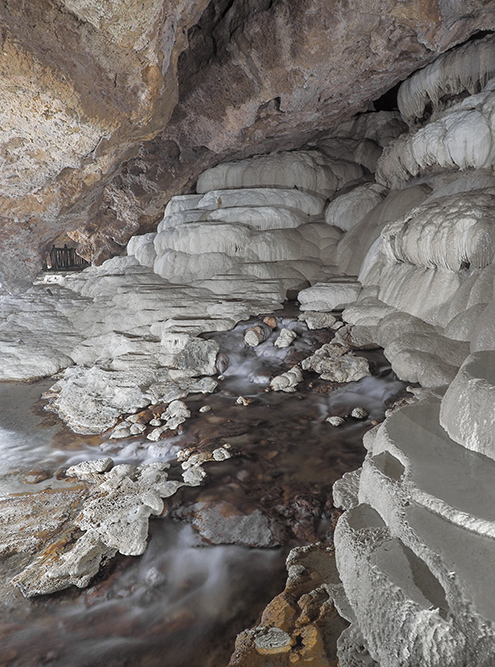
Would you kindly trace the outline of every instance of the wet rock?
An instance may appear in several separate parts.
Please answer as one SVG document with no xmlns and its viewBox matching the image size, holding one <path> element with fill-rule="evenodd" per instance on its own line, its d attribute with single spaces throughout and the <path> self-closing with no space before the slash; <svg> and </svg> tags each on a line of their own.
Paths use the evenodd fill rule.
<svg viewBox="0 0 495 667">
<path fill-rule="evenodd" d="M 174 430 L 188 418 L 192 415 L 191 414 L 186 404 L 181 401 L 176 400 L 171 402 L 165 412 L 161 414 L 161 419 L 166 421 L 166 427 L 171 430 Z"/>
<path fill-rule="evenodd" d="M 189 468 L 185 471 L 182 474 L 183 479 L 186 484 L 190 486 L 199 486 L 206 477 L 206 473 L 200 466 L 196 465 Z"/>
<path fill-rule="evenodd" d="M 127 438 L 131 436 L 130 425 L 122 423 L 115 427 L 110 434 L 110 438 L 115 439 L 120 439 Z"/>
<path fill-rule="evenodd" d="M 146 409 L 148 410 L 142 410 L 128 416 L 125 421 L 129 422 L 129 423 L 133 424 L 137 423 L 144 424 L 148 423 L 154 416 L 153 410 Z"/>
<path fill-rule="evenodd" d="M 180 450 L 177 454 L 176 458 L 178 462 L 182 462 L 187 460 L 194 452 L 194 450 L 189 448 L 185 448 L 185 449 Z"/>
<path fill-rule="evenodd" d="M 248 406 L 252 401 L 249 399 L 244 398 L 246 397 L 240 396 L 236 399 L 236 403 L 237 405 Z"/>
<path fill-rule="evenodd" d="M 171 402 L 165 411 L 161 415 L 161 420 L 165 422 L 164 424 L 154 429 L 147 436 L 148 439 L 152 441 L 157 441 L 166 430 L 176 430 L 180 424 L 184 423 L 185 420 L 191 416 L 191 414 L 186 404 L 178 400 L 176 400 Z"/>
<path fill-rule="evenodd" d="M 224 353 L 218 353 L 216 360 L 216 371 L 221 374 L 225 373 L 230 364 L 229 357 Z"/>
<path fill-rule="evenodd" d="M 133 435 L 137 435 L 144 432 L 146 429 L 146 425 L 138 423 L 136 423 L 131 426 L 130 430 L 130 434 Z"/>
<path fill-rule="evenodd" d="M 213 544 L 235 544 L 253 547 L 272 547 L 280 543 L 273 531 L 270 521 L 259 509 L 247 514 L 240 513 L 230 502 L 222 501 L 220 502 L 198 502 L 193 507 L 194 517 L 192 523 L 205 540 Z"/>
<path fill-rule="evenodd" d="M 245 343 L 251 347 L 255 347 L 262 343 L 268 338 L 270 329 L 268 327 L 264 327 L 260 325 L 255 326 L 250 328 L 245 332 L 244 339 Z"/>
<path fill-rule="evenodd" d="M 284 591 L 272 600 L 263 612 L 260 625 L 252 630 L 247 630 L 238 635 L 229 667 L 263 667 L 268 664 L 283 667 L 302 667 L 307 665 L 311 667 L 337 667 L 337 639 L 348 624 L 337 612 L 332 597 L 341 587 L 337 572 L 333 550 L 320 544 L 292 549 L 286 561 L 288 576 Z"/>
<path fill-rule="evenodd" d="M 150 419 L 149 426 L 158 427 L 162 425 L 161 420 L 157 418 L 155 418 L 151 420 Z"/>
<path fill-rule="evenodd" d="M 206 413 L 210 411 L 212 406 L 206 405 L 199 407 L 199 412 L 202 413 Z"/>
<path fill-rule="evenodd" d="M 329 423 L 333 426 L 336 427 L 340 426 L 345 423 L 345 419 L 343 417 L 337 416 L 331 416 L 325 419 L 325 421 Z"/>
<path fill-rule="evenodd" d="M 279 348 L 288 348 L 297 337 L 297 333 L 292 330 L 285 328 L 283 328 L 280 333 L 279 337 L 275 340 L 274 345 Z"/>
<path fill-rule="evenodd" d="M 310 330 L 320 329 L 327 328 L 333 328 L 337 322 L 337 318 L 333 315 L 329 313 L 325 313 L 314 311 L 306 311 L 300 315 L 298 319 L 305 322 Z"/>
<path fill-rule="evenodd" d="M 275 317 L 271 316 L 267 316 L 263 319 L 263 323 L 270 327 L 272 330 L 277 328 L 277 322 Z"/>
<path fill-rule="evenodd" d="M 151 442 L 156 442 L 161 438 L 162 434 L 166 432 L 169 428 L 165 425 L 162 425 L 162 426 L 155 428 L 146 436 L 148 440 L 153 441 Z"/>
<path fill-rule="evenodd" d="M 227 444 L 222 447 L 215 449 L 212 453 L 213 459 L 216 461 L 221 461 L 226 460 L 232 457 L 232 453 L 230 451 L 230 445 L 227 445 Z"/>
<path fill-rule="evenodd" d="M 351 411 L 351 415 L 350 416 L 356 419 L 362 420 L 366 419 L 369 415 L 367 411 L 364 408 L 360 407 L 356 407 Z"/>
<path fill-rule="evenodd" d="M 300 368 L 297 366 L 294 367 L 271 380 L 270 386 L 273 391 L 283 391 L 287 393 L 292 393 L 296 391 L 297 384 L 302 381 L 303 377 Z"/>
<path fill-rule="evenodd" d="M 66 538 L 55 552 L 58 557 L 53 557 L 53 549 L 50 545 L 27 567 L 12 580 L 27 597 L 49 593 L 74 585 L 81 587 L 86 586 L 104 562 L 115 555 L 117 551 L 125 555 L 138 555 L 144 552 L 147 541 L 149 515 L 159 515 L 164 509 L 163 499 L 171 496 L 183 485 L 195 486 L 201 482 L 205 475 L 200 468 L 192 468 L 183 475 L 184 482 L 168 480 L 167 470 L 170 464 L 157 462 L 136 466 L 120 464 L 112 467 L 112 460 L 107 458 L 81 463 L 68 469 L 66 474 L 90 482 L 89 493 L 73 523 L 79 532 L 73 527 Z"/>
<path fill-rule="evenodd" d="M 100 475 L 109 471 L 113 468 L 113 460 L 110 457 L 98 459 L 88 461 L 84 461 L 74 466 L 70 467 L 66 470 L 66 476 L 77 477 L 82 480 L 93 481 L 97 481 L 98 479 L 97 475 Z"/>
<path fill-rule="evenodd" d="M 193 466 L 201 465 L 206 462 L 213 460 L 213 455 L 209 452 L 199 452 L 191 455 L 186 459 L 182 462 L 181 466 L 183 470 L 187 470 Z"/>
<path fill-rule="evenodd" d="M 282 653 L 286 653 L 290 650 L 292 642 L 291 637 L 284 631 L 274 627 L 275 628 L 265 628 L 255 633 L 254 640 L 254 644 L 258 653 L 262 655 L 270 655 Z"/>
<path fill-rule="evenodd" d="M 357 381 L 371 374 L 368 361 L 363 357 L 355 356 L 343 346 L 329 343 L 324 345 L 313 355 L 305 359 L 301 365 L 304 370 L 312 370 L 318 373 L 322 379 L 337 382 L 348 382 Z"/>
</svg>

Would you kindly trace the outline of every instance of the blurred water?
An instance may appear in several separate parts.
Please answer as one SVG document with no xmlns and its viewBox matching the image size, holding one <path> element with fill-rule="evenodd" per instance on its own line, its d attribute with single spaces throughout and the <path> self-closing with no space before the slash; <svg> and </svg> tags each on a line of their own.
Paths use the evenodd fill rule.
<svg viewBox="0 0 495 667">
<path fill-rule="evenodd" d="M 315 334 L 292 317 L 278 316 L 278 329 L 284 326 L 298 332 L 298 338 L 290 348 L 279 350 L 273 346 L 278 331 L 257 348 L 247 348 L 243 341 L 244 332 L 254 322 L 244 323 L 231 332 L 213 334 L 229 364 L 215 394 L 187 399 L 192 415 L 179 435 L 154 443 L 141 436 L 121 441 L 109 440 L 107 435 L 93 437 L 74 434 L 50 414 L 43 411 L 39 396 L 53 383 L 49 380 L 30 384 L 0 383 L 0 494 L 27 493 L 64 484 L 53 476 L 59 471 L 82 460 L 109 455 L 117 462 L 138 463 L 174 459 L 180 447 L 230 442 L 237 457 L 208 468 L 209 482 L 200 490 L 184 490 L 183 499 L 223 499 L 238 506 L 263 506 L 265 491 L 280 488 L 281 496 L 289 498 L 293 490 L 330 495 L 332 483 L 346 471 L 358 467 L 365 454 L 361 441 L 372 420 L 382 420 L 388 399 L 403 393 L 405 384 L 397 380 L 381 353 L 366 353 L 374 364 L 375 376 L 328 391 L 324 382 L 313 388 L 307 377 L 296 394 L 266 392 L 270 379 L 315 349 Z M 148 550 L 139 558 L 118 557 L 87 591 L 69 590 L 40 600 L 26 601 L 0 622 L 0 663 L 13 667 L 70 666 L 220 667 L 228 662 L 236 633 L 256 621 L 256 615 L 283 587 L 285 576 L 283 562 L 289 547 L 273 549 L 250 549 L 232 545 L 207 546 L 190 525 L 166 519 L 152 520 Z M 365 422 L 349 419 L 343 427 L 335 429 L 325 421 L 330 414 L 348 414 L 356 406 L 364 407 L 371 415 Z M 247 408 L 235 404 L 239 394 L 253 401 Z M 202 415 L 198 407 L 209 404 L 211 411 Z"/>
</svg>

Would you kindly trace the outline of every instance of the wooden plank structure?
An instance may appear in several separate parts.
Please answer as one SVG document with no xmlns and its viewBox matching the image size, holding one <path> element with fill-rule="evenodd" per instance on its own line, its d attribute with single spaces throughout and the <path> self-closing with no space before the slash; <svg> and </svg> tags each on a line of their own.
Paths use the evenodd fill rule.
<svg viewBox="0 0 495 667">
<path fill-rule="evenodd" d="M 81 270 L 89 266 L 91 264 L 76 254 L 75 249 L 76 248 L 68 247 L 66 243 L 63 248 L 58 248 L 53 245 L 48 258 L 45 262 L 43 268 L 44 271 L 74 271 Z"/>
</svg>

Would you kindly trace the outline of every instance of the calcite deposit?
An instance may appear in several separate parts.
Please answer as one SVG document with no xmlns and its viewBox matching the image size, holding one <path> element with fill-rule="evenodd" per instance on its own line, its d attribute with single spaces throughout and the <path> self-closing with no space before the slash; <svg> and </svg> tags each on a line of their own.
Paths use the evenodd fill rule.
<svg viewBox="0 0 495 667">
<path fill-rule="evenodd" d="M 495 652 L 493 465 L 494 454 L 495 246 L 495 14 L 489 2 L 358 2 L 351 10 L 318 0 L 303 3 L 205 0 L 103 3 L 68 1 L 64 3 L 4 3 L 1 63 L 3 93 L 0 192 L 0 380 L 16 382 L 51 377 L 45 405 L 79 434 L 107 434 L 112 449 L 130 437 L 159 448 L 192 418 L 186 396 L 213 393 L 232 362 L 209 334 L 230 331 L 239 321 L 278 310 L 287 299 L 297 300 L 301 317 L 280 326 L 273 315 L 244 326 L 244 349 L 262 357 L 268 346 L 285 361 L 262 376 L 266 394 L 277 400 L 315 382 L 323 395 L 337 383 L 368 383 L 373 370 L 367 355 L 379 346 L 400 379 L 417 385 L 380 426 L 357 401 L 347 412 L 320 410 L 326 430 L 376 426 L 364 438 L 368 452 L 362 468 L 336 482 L 332 499 L 344 510 L 335 530 L 336 571 L 330 547 L 312 546 L 289 557 L 289 584 L 254 630 L 240 634 L 230 665 L 288 664 L 401 667 L 491 666 Z M 167 463 L 153 461 L 136 466 L 107 459 L 84 461 L 68 469 L 69 484 L 3 501 L 4 554 L 31 552 L 33 557 L 12 579 L 27 597 L 85 585 L 114 554 L 139 555 L 146 549 L 149 518 L 164 512 L 163 499 L 206 480 L 205 462 L 226 465 L 234 450 L 222 439 L 207 451 L 181 450 L 179 479 L 169 479 Z M 271 518 L 252 506 L 240 510 L 227 500 L 212 504 L 207 496 L 190 506 L 191 521 L 209 543 L 269 547 L 280 543 Z M 36 274 L 52 241 L 71 238 L 94 264 L 81 272 Z M 294 536 L 317 539 L 312 504 L 299 494 L 289 510 L 271 491 Z M 232 408 L 246 415 L 253 400 L 242 388 L 230 393 Z M 318 348 L 303 354 L 306 327 L 318 336 Z M 53 515 L 34 531 L 34 518 L 43 503 Z M 223 419 L 211 412 L 211 428 L 224 428 Z M 19 537 L 15 528 L 30 505 Z M 271 443 L 265 462 L 279 455 Z M 243 480 L 232 472 L 229 483 L 234 487 Z"/>
<path fill-rule="evenodd" d="M 493 7 L 482 0 L 470 0 L 467 6 L 434 0 L 430 2 L 360 1 L 348 9 L 322 0 L 262 2 L 251 0 L 190 0 L 111 3 L 76 0 L 46 1 L 38 3 L 9 2 L 0 7 L 3 34 L 0 61 L 3 106 L 2 115 L 0 204 L 1 226 L 0 267 L 3 284 L 13 290 L 28 288 L 53 240 L 68 234 L 78 243 L 79 252 L 99 263 L 121 251 L 133 233 L 153 232 L 171 195 L 189 191 L 205 168 L 247 157 L 302 147 L 335 128 L 417 69 L 477 32 L 495 28 Z M 322 187 L 327 192 L 361 170 L 357 163 L 372 171 L 381 146 L 371 134 L 363 151 L 363 140 L 329 141 L 321 156 L 301 154 L 294 165 L 287 153 L 285 175 L 276 170 L 275 186 L 292 174 L 312 174 L 306 182 L 317 188 L 313 166 L 323 164 L 331 179 Z M 489 46 L 480 45 L 474 57 L 467 53 L 452 91 L 456 95 L 477 92 L 490 73 Z M 416 89 L 403 96 L 405 118 L 416 117 L 428 100 L 418 96 L 419 109 L 408 101 Z M 482 77 L 474 76 L 469 62 L 487 63 Z M 267 173 L 263 156 L 249 171 Z M 344 158 L 355 166 L 334 168 L 328 165 Z M 429 93 L 435 103 L 440 94 L 432 81 Z M 437 81 L 451 66 L 447 60 L 435 76 Z M 230 171 L 225 184 L 231 183 L 232 168 L 222 166 L 217 173 Z"/>
</svg>

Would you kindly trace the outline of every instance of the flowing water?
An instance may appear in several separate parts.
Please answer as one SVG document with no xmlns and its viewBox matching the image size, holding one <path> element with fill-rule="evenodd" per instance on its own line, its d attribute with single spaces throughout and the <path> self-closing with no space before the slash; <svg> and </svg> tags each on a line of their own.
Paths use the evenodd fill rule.
<svg viewBox="0 0 495 667">
<path fill-rule="evenodd" d="M 6 557 L 2 563 L 3 599 L 0 622 L 0 666 L 35 667 L 39 665 L 70 666 L 114 666 L 219 667 L 227 664 L 237 632 L 256 623 L 260 611 L 283 587 L 285 579 L 284 560 L 290 547 L 320 539 L 331 541 L 332 527 L 337 515 L 331 501 L 331 484 L 344 473 L 359 466 L 365 453 L 360 441 L 373 422 L 382 420 L 386 406 L 403 395 L 405 384 L 397 380 L 379 351 L 367 352 L 375 375 L 345 386 L 322 381 L 310 372 L 294 394 L 267 391 L 270 378 L 288 368 L 332 337 L 328 331 L 309 332 L 288 310 L 277 316 L 278 330 L 283 326 L 296 330 L 298 338 L 290 348 L 279 350 L 272 345 L 277 333 L 256 348 L 247 348 L 243 341 L 244 331 L 255 322 L 242 323 L 234 331 L 207 335 L 219 342 L 225 369 L 216 394 L 187 399 L 192 415 L 179 434 L 154 444 L 140 436 L 122 441 L 109 440 L 107 435 L 92 437 L 75 435 L 42 408 L 41 394 L 52 382 L 47 381 L 25 384 L 0 384 L 0 453 L 1 457 L 0 492 L 2 499 L 64 484 L 55 477 L 59 471 L 82 460 L 110 456 L 117 462 L 140 463 L 155 460 L 173 460 L 180 448 L 209 449 L 229 442 L 235 455 L 229 461 L 207 465 L 207 484 L 196 489 L 182 488 L 168 503 L 166 517 L 150 521 L 150 543 L 143 557 L 116 557 L 85 591 L 72 589 L 34 600 L 25 600 L 9 585 L 9 576 L 17 561 Z M 234 544 L 210 545 L 195 530 L 205 517 L 198 517 L 198 506 L 210 508 L 219 503 L 242 514 L 259 510 L 273 528 L 273 547 L 257 548 Z M 337 429 L 325 422 L 328 415 L 346 415 L 356 406 L 364 407 L 370 415 L 365 422 L 351 419 Z M 235 403 L 240 395 L 250 404 L 245 406 Z M 208 412 L 198 412 L 205 404 L 211 408 Z"/>
</svg>

